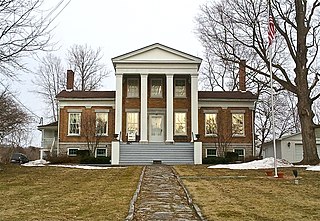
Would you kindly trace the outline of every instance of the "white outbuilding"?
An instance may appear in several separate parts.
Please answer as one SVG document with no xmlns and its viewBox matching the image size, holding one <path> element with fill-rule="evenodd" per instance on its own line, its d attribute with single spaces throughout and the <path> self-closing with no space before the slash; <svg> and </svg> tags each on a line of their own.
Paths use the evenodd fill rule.
<svg viewBox="0 0 320 221">
<path fill-rule="evenodd" d="M 297 134 L 288 135 L 283 137 L 276 140 L 276 148 L 277 152 L 276 154 L 278 159 L 284 159 L 292 163 L 295 163 L 300 162 L 303 158 L 302 133 L 295 133 Z M 263 148 L 263 157 L 265 158 L 274 156 L 274 152 L 273 143 L 271 140 L 271 142 L 265 143 L 262 148 Z M 320 155 L 320 128 L 316 128 L 316 136 L 317 150 L 319 157 Z"/>
</svg>

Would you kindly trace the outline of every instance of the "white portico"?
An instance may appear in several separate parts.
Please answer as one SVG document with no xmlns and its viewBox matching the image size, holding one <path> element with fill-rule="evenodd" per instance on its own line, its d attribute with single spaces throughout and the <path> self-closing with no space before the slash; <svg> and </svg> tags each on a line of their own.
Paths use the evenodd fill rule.
<svg viewBox="0 0 320 221">
<path fill-rule="evenodd" d="M 128 138 L 141 143 L 160 142 L 173 143 L 181 140 L 190 142 L 193 138 L 193 134 L 198 134 L 198 70 L 201 63 L 201 59 L 160 44 L 154 44 L 111 59 L 115 69 L 116 80 L 115 129 L 115 133 L 119 135 L 119 140 L 123 140 L 128 141 Z M 132 131 L 136 135 L 132 138 Z"/>
</svg>

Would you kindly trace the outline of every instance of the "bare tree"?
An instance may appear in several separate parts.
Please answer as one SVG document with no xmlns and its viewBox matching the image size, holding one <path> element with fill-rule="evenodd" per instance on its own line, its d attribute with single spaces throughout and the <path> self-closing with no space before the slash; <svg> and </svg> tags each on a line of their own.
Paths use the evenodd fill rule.
<svg viewBox="0 0 320 221">
<path fill-rule="evenodd" d="M 64 1 L 62 0 L 53 8 L 49 10 L 44 10 L 42 7 L 45 0 L 31 0 L 27 1 L 23 0 L 0 0 L 0 73 L 4 76 L 13 79 L 17 79 L 16 70 L 25 69 L 25 65 L 21 59 L 24 58 L 39 50 L 48 50 L 53 45 L 50 43 L 51 37 L 50 33 L 52 30 L 50 25 L 60 11 Z"/>
<path fill-rule="evenodd" d="M 56 95 L 64 89 L 66 88 L 66 72 L 61 62 L 61 59 L 57 57 L 52 54 L 47 54 L 47 56 L 41 59 L 40 64 L 38 70 L 35 74 L 35 78 L 32 82 L 37 86 L 37 90 L 35 90 L 35 93 L 39 94 L 43 99 L 47 106 L 51 120 L 57 121 L 57 104 L 55 100 Z"/>
<path fill-rule="evenodd" d="M 27 132 L 27 127 L 31 120 L 27 113 L 14 101 L 7 89 L 0 93 L 0 109 L 5 111 L 0 111 L 0 143 L 9 144 L 14 144 L 14 146 L 18 146 L 21 142 L 20 142 L 23 137 L 23 132 Z"/>
<path fill-rule="evenodd" d="M 273 78 L 278 84 L 280 88 L 289 91 L 297 97 L 297 106 L 301 127 L 303 146 L 303 159 L 301 163 L 308 164 L 316 164 L 320 162 L 317 152 L 315 134 L 315 126 L 313 119 L 315 115 L 312 108 L 313 103 L 319 98 L 320 93 L 315 93 L 315 89 L 319 86 L 319 67 L 316 61 L 318 58 L 319 34 L 319 12 L 320 2 L 317 0 L 313 1 L 299 0 L 280 0 L 267 2 L 263 0 L 250 0 L 246 1 L 236 0 L 226 0 L 204 5 L 201 7 L 202 12 L 197 18 L 199 38 L 206 49 L 212 51 L 210 52 L 223 60 L 236 63 L 243 59 L 247 60 L 246 67 L 251 70 L 263 76 L 270 77 L 269 70 L 269 60 L 267 36 L 268 11 L 267 9 L 269 4 L 277 32 L 276 41 L 274 49 L 272 64 L 273 70 L 272 74 Z"/>
<path fill-rule="evenodd" d="M 91 156 L 95 156 L 95 152 L 101 141 L 103 134 L 102 132 L 104 123 L 101 119 L 96 119 L 95 115 L 91 113 L 92 114 L 88 114 L 82 117 L 81 128 L 81 132 L 82 134 L 85 138 L 87 145 L 87 147 L 89 151 Z"/>
<path fill-rule="evenodd" d="M 68 60 L 70 68 L 75 71 L 75 89 L 83 91 L 90 91 L 100 88 L 102 80 L 108 76 L 108 72 L 106 69 L 106 65 L 102 63 L 102 57 L 103 57 L 100 47 L 96 51 L 90 47 L 86 45 L 73 45 L 68 52 Z"/>
</svg>

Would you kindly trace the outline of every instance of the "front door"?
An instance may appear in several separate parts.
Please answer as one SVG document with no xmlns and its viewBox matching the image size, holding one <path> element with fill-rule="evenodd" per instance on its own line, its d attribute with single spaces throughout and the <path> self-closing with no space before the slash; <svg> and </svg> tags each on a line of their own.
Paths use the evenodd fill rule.
<svg viewBox="0 0 320 221">
<path fill-rule="evenodd" d="M 162 115 L 149 115 L 149 141 L 152 142 L 163 142 L 164 140 L 164 132 L 163 128 L 164 122 L 163 123 L 164 116 Z"/>
</svg>

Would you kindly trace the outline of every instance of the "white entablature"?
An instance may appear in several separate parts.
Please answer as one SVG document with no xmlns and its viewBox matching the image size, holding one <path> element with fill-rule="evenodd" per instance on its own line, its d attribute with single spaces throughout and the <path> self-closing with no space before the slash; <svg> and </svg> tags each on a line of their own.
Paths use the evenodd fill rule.
<svg viewBox="0 0 320 221">
<path fill-rule="evenodd" d="M 132 73 L 137 74 L 143 73 L 152 74 L 196 74 L 199 69 L 201 63 L 201 59 L 197 57 L 188 54 L 171 48 L 158 43 L 151 45 L 119 56 L 112 59 L 113 64 L 117 74 L 128 74 Z"/>
</svg>

